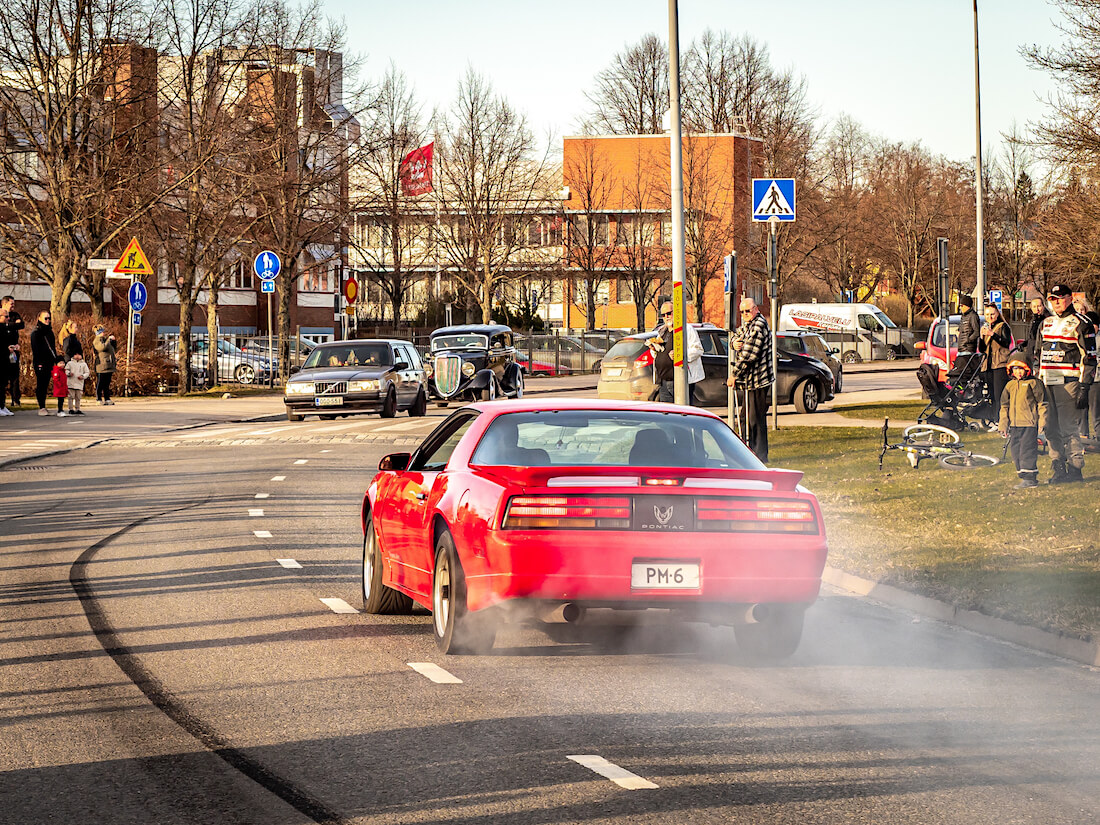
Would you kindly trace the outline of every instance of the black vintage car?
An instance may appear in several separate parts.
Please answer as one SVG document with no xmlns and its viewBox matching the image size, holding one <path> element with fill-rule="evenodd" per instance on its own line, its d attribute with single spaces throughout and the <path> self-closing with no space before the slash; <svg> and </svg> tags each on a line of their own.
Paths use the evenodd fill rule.
<svg viewBox="0 0 1100 825">
<path fill-rule="evenodd" d="M 439 328 L 430 335 L 430 347 L 425 367 L 430 391 L 440 407 L 452 401 L 492 400 L 499 397 L 520 398 L 523 393 L 523 377 L 521 368 L 516 362 L 513 335 L 509 327 L 501 325 L 464 325 Z"/>
</svg>

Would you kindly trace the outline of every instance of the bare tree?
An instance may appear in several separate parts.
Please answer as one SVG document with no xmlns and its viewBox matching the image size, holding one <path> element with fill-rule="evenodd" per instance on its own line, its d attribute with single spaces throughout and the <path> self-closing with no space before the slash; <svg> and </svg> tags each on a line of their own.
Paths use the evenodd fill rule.
<svg viewBox="0 0 1100 825">
<path fill-rule="evenodd" d="M 1036 229 L 1036 240 L 1044 255 L 1043 275 L 1052 282 L 1044 286 L 1049 287 L 1055 282 L 1063 282 L 1084 293 L 1091 306 L 1100 306 L 1100 169 L 1094 168 L 1086 172 L 1073 170 L 1067 181 L 1054 193 L 1042 213 Z"/>
<path fill-rule="evenodd" d="M 630 296 L 635 306 L 636 329 L 646 329 L 646 310 L 656 299 L 669 275 L 671 260 L 669 248 L 670 240 L 663 234 L 668 210 L 654 210 L 654 204 L 664 199 L 669 179 L 667 154 L 640 146 L 622 180 L 622 205 L 631 216 L 622 231 L 624 243 L 618 253 L 616 262 L 621 268 L 621 277 L 626 279 Z"/>
<path fill-rule="evenodd" d="M 579 296 L 573 289 L 573 301 L 585 311 L 587 330 L 596 328 L 597 295 L 607 283 L 617 240 L 611 237 L 612 198 L 619 187 L 610 159 L 597 141 L 584 139 L 573 142 L 572 151 L 567 151 L 563 163 L 563 178 L 570 191 L 570 198 L 566 205 L 566 263 L 568 272 L 578 275 Z"/>
<path fill-rule="evenodd" d="M 585 95 L 594 108 L 584 121 L 583 128 L 591 134 L 659 134 L 664 131 L 663 120 L 669 108 L 669 73 L 668 50 L 666 44 L 654 34 L 647 34 L 636 44 L 627 47 L 612 58 L 611 65 L 596 76 L 593 89 Z"/>
<path fill-rule="evenodd" d="M 768 96 L 767 91 L 775 80 L 767 48 L 747 34 L 736 37 L 728 32 L 718 32 L 708 29 L 686 50 L 682 67 L 684 94 L 682 98 L 684 120 L 690 131 L 723 133 L 740 132 L 753 133 L 763 118 Z"/>
<path fill-rule="evenodd" d="M 4 199 L 6 218 L 0 225 L 0 239 L 21 269 L 50 284 L 52 313 L 59 318 L 69 314 L 73 291 L 86 282 L 88 258 L 103 256 L 157 198 L 146 186 L 156 153 L 150 153 L 150 130 L 155 118 L 155 83 L 151 83 L 148 69 L 156 56 L 140 46 L 142 32 L 148 30 L 147 16 L 139 0 L 15 1 L 0 7 L 0 118 L 6 146 L 0 153 L 0 195 Z M 102 272 L 92 293 L 94 313 L 102 314 Z"/>
<path fill-rule="evenodd" d="M 438 240 L 438 250 L 448 262 L 448 270 L 472 303 L 480 308 L 483 323 L 490 323 L 493 303 L 499 288 L 514 274 L 515 254 L 522 246 L 523 229 L 532 216 L 543 212 L 548 199 L 547 158 L 534 158 L 535 144 L 525 118 L 504 99 L 495 96 L 488 81 L 469 68 L 459 85 L 457 96 L 448 114 L 441 117 L 439 138 L 436 145 L 443 212 Z"/>
<path fill-rule="evenodd" d="M 351 204 L 355 217 L 351 241 L 369 268 L 367 277 L 380 288 L 390 307 L 395 324 L 399 323 L 404 306 L 418 280 L 424 277 L 426 264 L 433 260 L 431 238 L 436 214 L 435 199 L 409 198 L 401 192 L 401 164 L 407 153 L 427 143 L 427 134 L 421 120 L 420 107 L 403 73 L 391 65 L 379 84 L 377 95 L 366 117 L 363 133 L 365 141 L 373 151 L 362 153 L 352 172 L 356 185 Z"/>
</svg>

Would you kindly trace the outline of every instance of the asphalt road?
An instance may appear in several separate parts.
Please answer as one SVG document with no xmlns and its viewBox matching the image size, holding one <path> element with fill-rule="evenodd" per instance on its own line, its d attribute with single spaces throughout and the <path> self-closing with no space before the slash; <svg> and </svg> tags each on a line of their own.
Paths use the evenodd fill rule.
<svg viewBox="0 0 1100 825">
<path fill-rule="evenodd" d="M 0 821 L 16 823 L 524 823 L 1085 823 L 1100 819 L 1100 693 L 1097 672 L 871 603 L 828 592 L 810 612 L 802 648 L 781 665 L 755 668 L 740 658 L 727 629 L 671 624 L 659 615 L 631 627 L 505 627 L 488 657 L 443 657 L 434 648 L 427 615 L 383 617 L 333 611 L 359 605 L 359 498 L 381 455 L 418 438 L 413 430 L 348 434 L 336 422 L 308 421 L 300 428 L 252 426 L 246 435 L 223 424 L 191 439 L 144 436 L 4 469 L 0 521 Z"/>
</svg>

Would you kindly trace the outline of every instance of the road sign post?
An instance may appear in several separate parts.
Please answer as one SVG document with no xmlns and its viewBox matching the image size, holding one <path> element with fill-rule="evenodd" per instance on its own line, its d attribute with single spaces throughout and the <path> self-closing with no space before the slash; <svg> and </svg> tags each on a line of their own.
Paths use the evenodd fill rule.
<svg viewBox="0 0 1100 825">
<path fill-rule="evenodd" d="M 281 260 L 277 253 L 270 250 L 262 250 L 254 260 L 254 271 L 261 280 L 261 292 L 267 294 L 268 350 L 268 357 L 269 387 L 274 387 L 274 373 L 273 338 L 272 334 L 273 320 L 271 296 L 274 292 L 274 282 L 281 269 Z"/>
<path fill-rule="evenodd" d="M 140 312 L 144 309 L 147 301 L 147 290 L 138 278 L 153 274 L 153 269 L 137 238 L 133 237 L 106 276 L 110 278 L 127 278 L 130 282 L 127 298 L 129 306 L 127 332 L 127 356 L 124 389 L 124 395 L 128 395 L 129 376 L 134 348 L 134 340 L 136 328 L 141 322 Z M 90 265 L 101 261 L 89 261 Z"/>
<path fill-rule="evenodd" d="M 796 216 L 795 181 L 789 178 L 752 179 L 752 221 L 769 223 L 769 241 L 767 251 L 769 279 L 769 291 L 772 346 L 772 407 L 773 429 L 778 431 L 778 405 L 777 344 L 776 329 L 778 317 L 778 285 L 777 240 L 778 225 L 782 222 L 793 222 Z"/>
</svg>

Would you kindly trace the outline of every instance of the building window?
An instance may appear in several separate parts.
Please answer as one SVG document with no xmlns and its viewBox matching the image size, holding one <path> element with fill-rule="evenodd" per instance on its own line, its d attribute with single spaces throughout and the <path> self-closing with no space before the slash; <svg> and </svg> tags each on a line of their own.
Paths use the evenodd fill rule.
<svg viewBox="0 0 1100 825">
<path fill-rule="evenodd" d="M 616 279 L 616 303 L 621 304 L 630 304 L 634 303 L 634 299 L 632 291 L 632 282 L 629 277 L 621 276 Z"/>
<path fill-rule="evenodd" d="M 298 288 L 299 292 L 313 292 L 330 293 L 334 292 L 332 271 L 327 265 L 317 265 L 306 270 L 300 277 Z"/>
<path fill-rule="evenodd" d="M 633 236 L 634 218 L 630 216 L 620 215 L 616 221 L 615 245 L 620 247 L 633 245 Z"/>
<path fill-rule="evenodd" d="M 232 289 L 240 289 L 255 290 L 255 277 L 252 262 L 242 258 L 231 265 L 225 286 Z"/>
<path fill-rule="evenodd" d="M 175 288 L 177 284 L 177 280 L 179 276 L 179 262 L 161 262 L 157 268 L 157 283 L 159 287 Z"/>
<path fill-rule="evenodd" d="M 608 217 L 604 215 L 595 215 L 591 216 L 592 227 L 590 232 L 589 225 L 589 215 L 577 215 L 572 218 L 572 240 L 574 245 L 584 247 L 590 244 L 597 247 L 608 246 Z"/>
</svg>

